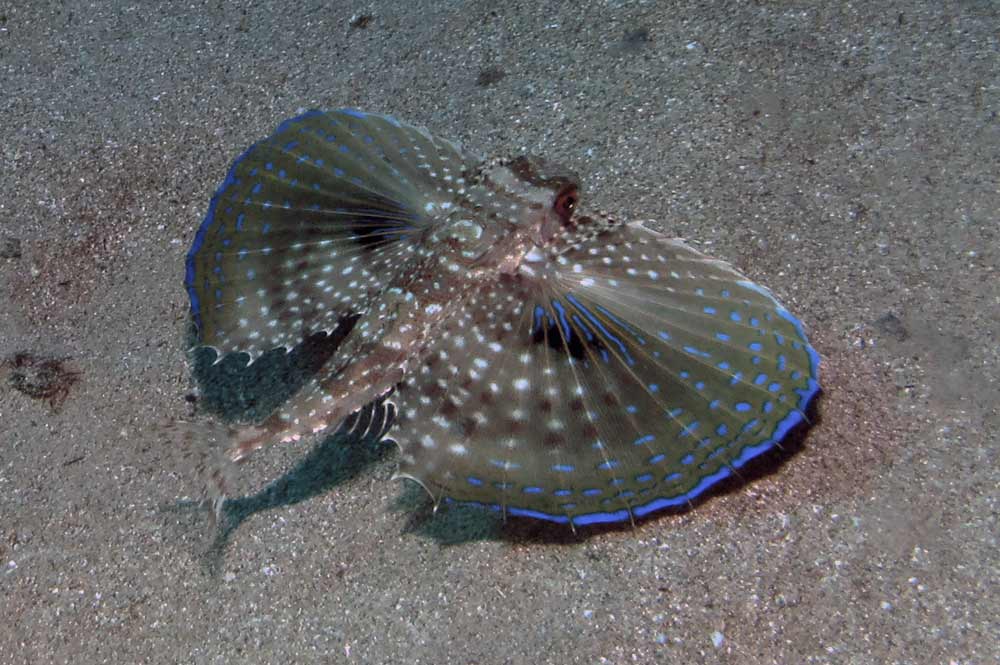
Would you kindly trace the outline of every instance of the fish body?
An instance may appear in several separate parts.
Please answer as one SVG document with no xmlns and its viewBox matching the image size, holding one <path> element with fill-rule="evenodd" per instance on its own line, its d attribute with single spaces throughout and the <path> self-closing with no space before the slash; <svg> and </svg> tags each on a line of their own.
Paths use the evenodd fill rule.
<svg viewBox="0 0 1000 665">
<path fill-rule="evenodd" d="M 769 292 L 726 264 L 635 223 L 579 210 L 580 185 L 575 175 L 537 157 L 485 161 L 451 143 L 388 116 L 345 110 L 308 112 L 286 122 L 236 160 L 212 201 L 187 258 L 186 283 L 200 345 L 256 357 L 273 348 L 292 349 L 313 332 L 348 330 L 327 364 L 297 394 L 261 423 L 232 431 L 226 457 L 238 462 L 259 447 L 329 429 L 374 400 L 387 399 L 398 412 L 391 434 L 402 450 L 398 476 L 417 481 L 435 498 L 477 503 L 518 515 L 577 525 L 628 520 L 691 501 L 755 457 L 779 444 L 818 392 L 818 359 L 800 324 Z"/>
</svg>

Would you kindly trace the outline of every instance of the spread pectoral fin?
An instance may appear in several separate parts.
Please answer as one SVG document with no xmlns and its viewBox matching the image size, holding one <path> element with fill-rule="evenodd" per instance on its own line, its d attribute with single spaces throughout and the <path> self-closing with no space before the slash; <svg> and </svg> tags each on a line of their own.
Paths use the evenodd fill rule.
<svg viewBox="0 0 1000 665">
<path fill-rule="evenodd" d="M 349 111 L 328 113 L 311 111 L 282 124 L 273 135 L 253 146 L 234 163 L 216 194 L 187 258 L 186 283 L 201 345 L 216 347 L 221 352 L 243 351 L 255 358 L 270 348 L 294 346 L 310 333 L 335 329 L 341 320 L 366 309 L 386 286 L 413 269 L 419 259 L 419 235 L 438 221 L 433 212 L 455 195 L 446 185 L 477 161 L 449 143 L 388 117 Z"/>
<path fill-rule="evenodd" d="M 418 480 L 435 496 L 496 506 L 510 513 L 578 524 L 626 520 L 666 507 L 686 504 L 750 459 L 776 445 L 792 426 L 802 421 L 807 404 L 817 392 L 818 357 L 806 341 L 800 324 L 767 292 L 724 264 L 640 227 L 629 226 L 564 250 L 549 280 L 504 279 L 473 294 L 468 308 L 445 324 L 424 362 L 400 388 L 397 438 L 403 451 L 400 475 Z"/>
</svg>

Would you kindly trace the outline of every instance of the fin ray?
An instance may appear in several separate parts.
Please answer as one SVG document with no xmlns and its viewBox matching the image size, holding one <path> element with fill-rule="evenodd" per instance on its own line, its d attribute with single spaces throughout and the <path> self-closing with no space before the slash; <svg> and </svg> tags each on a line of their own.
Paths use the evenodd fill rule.
<svg viewBox="0 0 1000 665">
<path fill-rule="evenodd" d="M 752 284 L 728 265 L 638 226 L 627 226 L 560 252 L 554 280 L 483 285 L 471 299 L 476 308 L 449 323 L 422 366 L 399 389 L 399 441 L 403 450 L 402 475 L 417 478 L 434 496 L 489 505 L 508 513 L 577 524 L 630 520 L 670 506 L 684 507 L 718 481 L 733 474 L 749 460 L 772 447 L 804 416 L 803 412 L 817 391 L 818 357 L 806 340 L 800 324 L 765 290 Z"/>
<path fill-rule="evenodd" d="M 348 111 L 325 113 L 312 110 L 282 124 L 274 134 L 250 148 L 235 161 L 214 198 L 187 257 L 186 286 L 190 296 L 199 345 L 215 347 L 221 353 L 246 352 L 254 359 L 271 348 L 290 348 L 314 332 L 334 329 L 343 318 L 366 309 L 386 285 L 420 261 L 415 242 L 420 232 L 437 221 L 425 211 L 448 197 L 436 179 L 437 171 L 448 169 L 460 173 L 477 162 L 450 143 L 388 117 Z"/>
</svg>

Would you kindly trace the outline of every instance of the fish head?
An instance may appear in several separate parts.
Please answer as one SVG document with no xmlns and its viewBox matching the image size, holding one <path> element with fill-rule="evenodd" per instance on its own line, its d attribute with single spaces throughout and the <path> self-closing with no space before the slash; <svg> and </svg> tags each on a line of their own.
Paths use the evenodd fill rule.
<svg viewBox="0 0 1000 665">
<path fill-rule="evenodd" d="M 483 269 L 499 268 L 502 273 L 513 273 L 523 261 L 575 231 L 579 220 L 577 210 L 580 193 L 579 179 L 574 173 L 552 162 L 533 156 L 522 156 L 512 159 L 498 160 L 485 165 L 465 193 L 466 199 L 456 207 L 448 222 L 438 235 L 459 252 L 463 263 Z"/>
<path fill-rule="evenodd" d="M 575 224 L 574 218 L 580 197 L 580 179 L 574 172 L 554 162 L 532 155 L 523 155 L 512 159 L 501 161 L 488 171 L 486 181 L 495 187 L 503 199 L 510 199 L 510 209 L 513 213 L 508 218 L 512 233 L 530 238 L 534 245 L 541 248 L 549 244 L 560 231 L 573 228 Z"/>
</svg>

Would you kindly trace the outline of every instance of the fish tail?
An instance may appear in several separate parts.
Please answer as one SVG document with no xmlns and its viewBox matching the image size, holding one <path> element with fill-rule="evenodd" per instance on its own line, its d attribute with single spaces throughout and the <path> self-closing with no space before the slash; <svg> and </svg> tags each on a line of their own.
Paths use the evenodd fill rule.
<svg viewBox="0 0 1000 665">
<path fill-rule="evenodd" d="M 188 421 L 178 419 L 169 423 L 163 428 L 169 444 L 180 459 L 180 467 L 194 480 L 197 498 L 202 505 L 210 506 L 213 517 L 218 523 L 221 519 L 226 499 L 232 492 L 236 476 L 236 463 L 229 452 L 236 438 L 236 431 L 230 426 L 206 420 Z"/>
<path fill-rule="evenodd" d="M 256 426 L 251 425 L 233 426 L 206 419 L 189 420 L 176 419 L 165 424 L 161 428 L 170 447 L 180 459 L 176 466 L 193 479 L 198 502 L 209 507 L 216 523 L 221 522 L 227 498 L 232 495 L 237 475 L 237 466 L 245 460 L 256 450 L 280 438 L 280 433 L 268 428 L 266 422 Z M 395 405 L 384 395 L 352 413 L 340 423 L 336 433 L 349 439 L 379 441 L 384 439 L 396 417 Z"/>
</svg>

